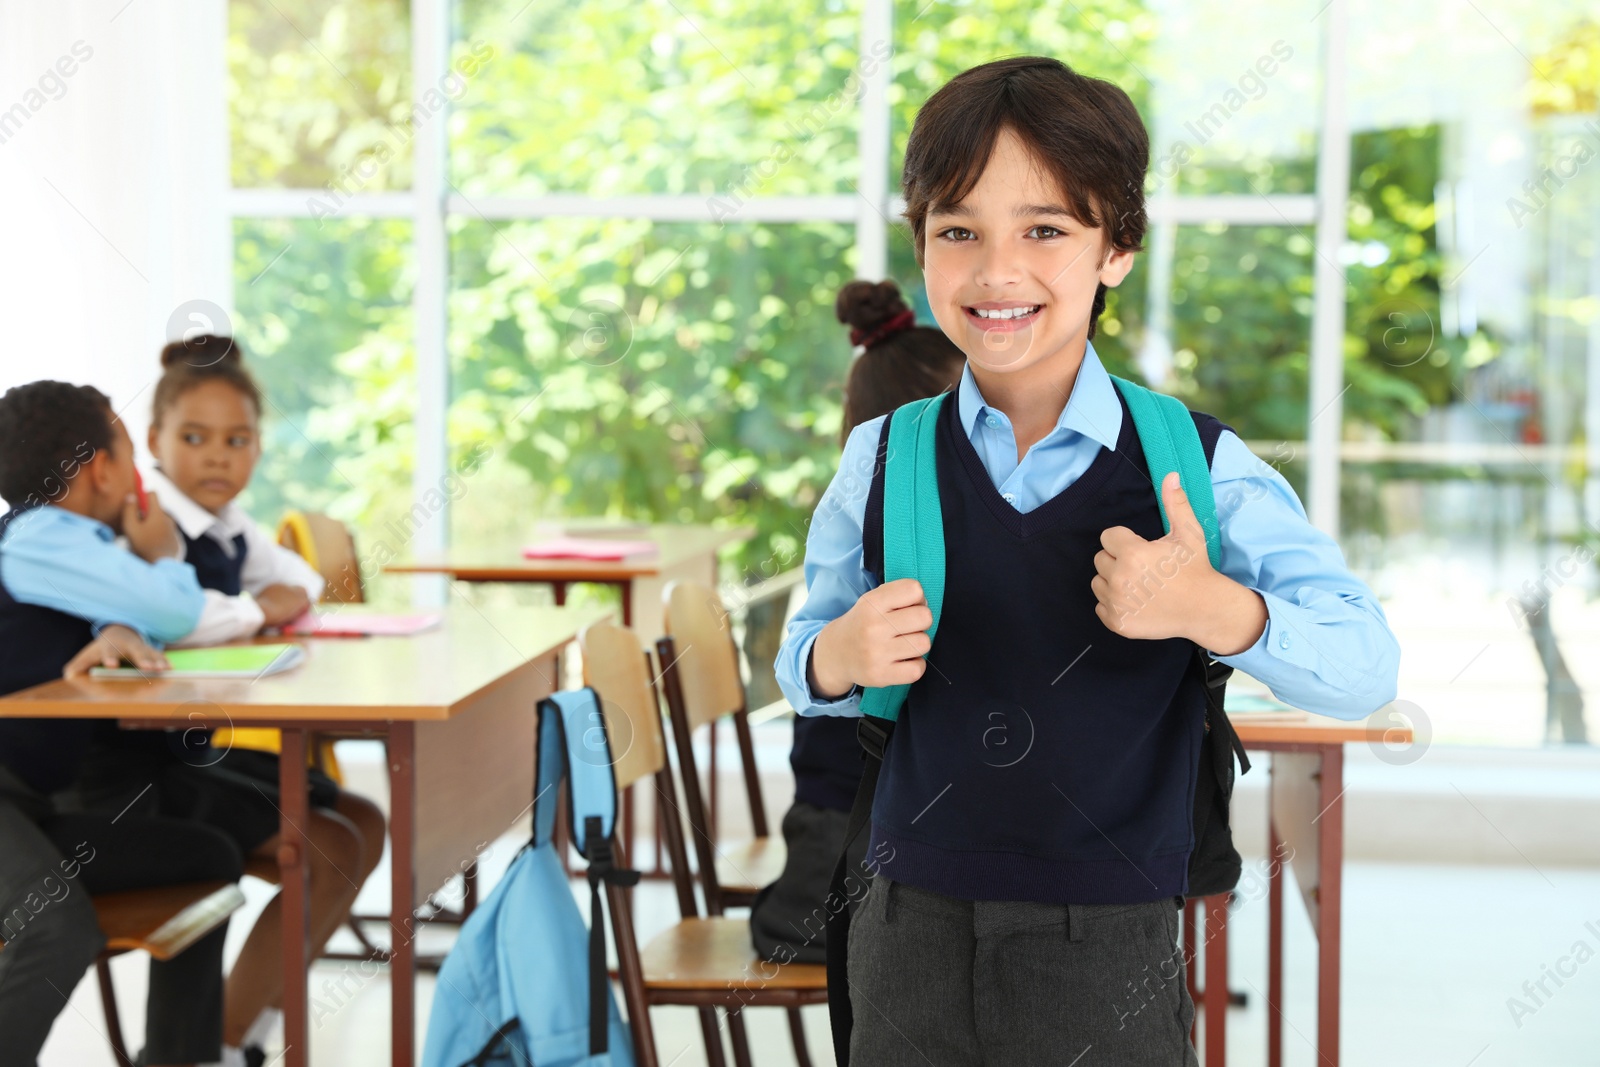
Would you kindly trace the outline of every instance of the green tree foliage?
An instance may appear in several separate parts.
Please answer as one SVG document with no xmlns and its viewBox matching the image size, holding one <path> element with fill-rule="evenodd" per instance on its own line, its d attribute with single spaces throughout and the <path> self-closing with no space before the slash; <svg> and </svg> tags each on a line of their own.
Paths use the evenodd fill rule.
<svg viewBox="0 0 1600 1067">
<path fill-rule="evenodd" d="M 456 11 L 453 56 L 478 55 L 481 66 L 451 90 L 451 183 L 462 209 L 451 225 L 449 441 L 454 460 L 486 450 L 492 458 L 453 507 L 455 541 L 486 546 L 527 534 L 537 519 L 570 515 L 751 524 L 759 533 L 735 563 L 766 572 L 798 564 L 808 520 L 837 463 L 840 388 L 851 354 L 831 303 L 855 270 L 849 222 L 767 223 L 751 216 L 752 197 L 855 195 L 858 76 L 878 56 L 861 54 L 859 4 L 753 5 L 743 0 L 643 6 L 616 0 L 463 0 Z M 408 224 L 340 217 L 239 223 L 235 232 L 240 331 L 272 397 L 268 456 L 254 497 L 264 518 L 286 503 L 319 507 L 380 532 L 410 498 L 412 374 Z M 230 45 L 235 184 L 319 188 L 360 171 L 363 192 L 408 186 L 410 62 L 405 4 L 395 0 L 233 0 Z M 1309 227 L 1182 227 L 1171 289 L 1179 392 L 1256 438 L 1299 438 L 1305 434 L 1311 263 Z M 1439 268 L 1431 221 L 1438 134 L 1429 130 L 1383 133 L 1357 143 L 1352 197 L 1347 416 L 1391 434 L 1449 387 L 1432 362 L 1403 366 L 1386 308 L 1414 304 L 1437 323 Z M 1138 0 L 940 3 L 905 0 L 896 6 L 890 99 L 895 169 L 916 110 L 934 88 L 967 66 L 1020 51 L 1049 53 L 1118 83 L 1146 110 L 1153 93 L 1142 75 L 1159 23 Z M 495 221 L 491 196 L 676 194 L 704 199 L 720 222 L 672 223 L 619 218 Z M 1141 264 L 1110 300 L 1096 345 L 1113 372 L 1132 376 L 1143 330 L 1147 265 Z M 1274 190 L 1306 187 L 1313 162 L 1294 160 L 1196 163 L 1181 175 L 1184 192 L 1209 192 L 1267 180 Z M 916 300 L 922 287 L 903 225 L 891 228 L 891 272 Z"/>
</svg>

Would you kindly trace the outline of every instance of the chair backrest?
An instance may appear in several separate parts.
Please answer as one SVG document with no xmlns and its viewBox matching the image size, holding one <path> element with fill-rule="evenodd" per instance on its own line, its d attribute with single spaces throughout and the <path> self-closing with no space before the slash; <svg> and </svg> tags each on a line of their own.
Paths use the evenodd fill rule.
<svg viewBox="0 0 1600 1067">
<path fill-rule="evenodd" d="M 300 555 L 324 578 L 326 584 L 321 598 L 323 602 L 365 603 L 365 595 L 359 560 L 352 534 L 341 521 L 319 513 L 292 511 L 286 514 L 280 524 L 278 534 L 279 543 Z"/>
<path fill-rule="evenodd" d="M 585 627 L 578 637 L 582 658 L 584 683 L 598 692 L 611 746 L 618 791 L 625 789 L 640 779 L 658 773 L 668 765 L 658 701 L 650 672 L 650 658 L 634 632 L 609 622 L 598 622 Z"/>
<path fill-rule="evenodd" d="M 668 583 L 663 594 L 663 622 L 666 633 L 672 637 L 675 647 L 674 668 L 678 679 L 689 729 L 693 731 L 724 716 L 745 710 L 745 692 L 739 669 L 739 652 L 733 636 L 730 617 L 716 591 L 699 582 L 681 580 Z"/>
<path fill-rule="evenodd" d="M 754 836 L 763 839 L 769 833 L 745 702 L 744 688 L 738 672 L 737 648 L 731 632 L 731 620 L 715 591 L 697 582 L 674 581 L 664 591 L 664 622 L 667 632 L 656 644 L 679 764 L 685 811 L 697 853 L 700 878 L 710 914 L 722 914 L 723 896 L 715 871 L 718 802 L 716 725 L 721 718 L 732 717 Z M 711 728 L 708 768 L 708 790 L 702 790 L 692 736 L 702 724 Z"/>
<path fill-rule="evenodd" d="M 683 918 L 698 915 L 683 836 L 681 815 L 671 771 L 659 700 L 653 681 L 651 660 L 633 631 L 603 620 L 585 627 L 578 635 L 584 683 L 594 689 L 599 698 L 607 735 L 612 745 L 613 771 L 619 793 L 643 779 L 654 778 L 653 805 L 664 816 L 655 820 L 666 846 L 667 858 Z M 631 922 L 626 931 L 616 930 L 620 953 L 623 937 L 632 938 Z M 626 858 L 631 841 L 623 841 L 619 852 Z M 616 907 L 619 890 L 613 893 L 613 913 Z"/>
</svg>

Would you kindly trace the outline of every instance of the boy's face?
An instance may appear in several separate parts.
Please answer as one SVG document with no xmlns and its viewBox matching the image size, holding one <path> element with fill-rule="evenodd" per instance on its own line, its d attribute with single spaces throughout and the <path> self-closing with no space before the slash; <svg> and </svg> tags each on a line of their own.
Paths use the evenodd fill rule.
<svg viewBox="0 0 1600 1067">
<path fill-rule="evenodd" d="M 148 444 L 163 473 L 191 500 L 215 514 L 245 489 L 260 453 L 257 414 L 251 401 L 235 387 L 223 381 L 207 381 L 183 392 L 162 414 L 160 424 L 150 428 Z"/>
<path fill-rule="evenodd" d="M 134 493 L 137 479 L 133 445 L 124 423 L 107 411 L 111 424 L 110 448 L 99 451 L 84 464 L 65 499 L 71 502 L 81 489 L 89 491 L 82 497 L 82 508 L 71 508 L 103 522 L 121 534 L 124 504 L 129 494 Z"/>
<path fill-rule="evenodd" d="M 1117 286 L 1132 267 L 1133 253 L 1109 249 L 1103 228 L 1089 228 L 1069 213 L 1067 200 L 1049 173 L 1035 162 L 1018 135 L 1003 129 L 978 183 L 961 203 L 927 215 L 925 230 L 925 278 L 932 311 L 944 332 L 966 354 L 976 373 L 1011 374 L 1081 358 L 1087 337 L 1090 312 L 1098 284 Z M 990 317 L 1000 311 L 1011 318 Z"/>
</svg>

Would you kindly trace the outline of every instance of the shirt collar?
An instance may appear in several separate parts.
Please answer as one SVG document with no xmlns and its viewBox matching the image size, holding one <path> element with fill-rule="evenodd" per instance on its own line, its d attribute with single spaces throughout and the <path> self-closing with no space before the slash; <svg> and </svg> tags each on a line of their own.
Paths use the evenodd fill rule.
<svg viewBox="0 0 1600 1067">
<path fill-rule="evenodd" d="M 191 499 L 157 468 L 146 474 L 146 485 L 158 494 L 161 506 L 173 519 L 186 536 L 192 539 L 209 534 L 218 540 L 226 542 L 243 531 L 246 521 L 241 508 L 231 502 L 215 515 Z"/>
<path fill-rule="evenodd" d="M 1086 342 L 1085 353 L 1070 396 L 1058 419 L 1057 428 L 1076 432 L 1114 450 L 1121 428 L 1122 410 L 1114 384 L 1090 342 Z M 958 389 L 958 412 L 961 423 L 970 438 L 975 434 L 977 422 L 989 409 L 977 385 L 969 362 L 964 369 Z M 1003 418 L 1005 413 L 994 410 Z"/>
</svg>

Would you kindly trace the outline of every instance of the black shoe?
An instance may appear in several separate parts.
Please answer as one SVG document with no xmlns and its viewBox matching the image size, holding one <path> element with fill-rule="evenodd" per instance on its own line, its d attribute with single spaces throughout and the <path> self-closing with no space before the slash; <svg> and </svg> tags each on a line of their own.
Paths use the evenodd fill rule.
<svg viewBox="0 0 1600 1067">
<path fill-rule="evenodd" d="M 242 1050 L 247 1067 L 263 1067 L 266 1062 L 266 1055 L 264 1049 L 259 1046 L 247 1046 Z"/>
</svg>

